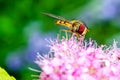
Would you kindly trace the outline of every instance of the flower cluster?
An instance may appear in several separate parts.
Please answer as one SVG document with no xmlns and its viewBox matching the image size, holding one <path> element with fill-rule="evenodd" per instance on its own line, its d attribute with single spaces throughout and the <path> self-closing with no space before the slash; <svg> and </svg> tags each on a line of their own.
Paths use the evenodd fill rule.
<svg viewBox="0 0 120 80">
<path fill-rule="evenodd" d="M 50 50 L 51 51 L 47 54 L 43 56 L 39 54 L 37 56 L 36 62 L 42 70 L 42 71 L 39 77 L 40 77 L 40 80 L 120 80 L 120 48 L 118 48 L 115 41 L 114 42 L 112 46 L 106 47 L 105 45 L 97 46 L 97 44 L 95 41 L 89 40 L 88 42 L 81 39 L 79 40 L 73 37 L 69 39 L 62 38 L 64 39 L 59 40 L 51 41 Z"/>
</svg>

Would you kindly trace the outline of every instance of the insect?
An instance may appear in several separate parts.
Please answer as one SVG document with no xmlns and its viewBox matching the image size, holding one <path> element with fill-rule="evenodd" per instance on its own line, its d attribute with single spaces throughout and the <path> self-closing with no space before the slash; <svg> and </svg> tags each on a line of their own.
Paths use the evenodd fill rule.
<svg viewBox="0 0 120 80">
<path fill-rule="evenodd" d="M 68 30 L 63 30 L 61 31 L 73 33 L 79 38 L 81 36 L 85 36 L 88 31 L 89 31 L 87 27 L 82 21 L 78 20 L 68 20 L 60 16 L 52 15 L 54 14 L 46 13 L 42 12 L 42 14 L 49 16 L 58 20 L 55 22 L 58 26 L 59 25 L 64 26 L 68 28 Z"/>
</svg>

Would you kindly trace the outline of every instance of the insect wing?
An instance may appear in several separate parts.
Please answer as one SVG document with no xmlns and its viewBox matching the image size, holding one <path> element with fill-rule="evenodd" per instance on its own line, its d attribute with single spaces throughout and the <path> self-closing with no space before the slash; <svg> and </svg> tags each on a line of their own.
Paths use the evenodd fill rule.
<svg viewBox="0 0 120 80">
<path fill-rule="evenodd" d="M 66 20 L 66 19 L 60 16 L 57 16 L 49 13 L 41 12 L 43 14 L 51 17 L 57 19 L 62 20 Z"/>
</svg>

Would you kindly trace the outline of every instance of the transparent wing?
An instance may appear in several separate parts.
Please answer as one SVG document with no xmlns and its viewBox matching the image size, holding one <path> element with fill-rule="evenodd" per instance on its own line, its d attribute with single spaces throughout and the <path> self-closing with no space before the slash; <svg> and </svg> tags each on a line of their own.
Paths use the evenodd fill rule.
<svg viewBox="0 0 120 80">
<path fill-rule="evenodd" d="M 60 16 L 57 16 L 49 13 L 41 12 L 43 14 L 51 17 L 57 19 L 62 20 L 66 20 L 66 19 Z"/>
</svg>

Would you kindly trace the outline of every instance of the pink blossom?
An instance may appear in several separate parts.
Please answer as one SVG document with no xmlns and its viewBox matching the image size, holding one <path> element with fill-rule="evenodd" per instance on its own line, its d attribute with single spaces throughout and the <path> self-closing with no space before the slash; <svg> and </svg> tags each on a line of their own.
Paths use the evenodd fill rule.
<svg viewBox="0 0 120 80">
<path fill-rule="evenodd" d="M 40 80 L 120 80 L 120 48 L 117 47 L 116 42 L 114 42 L 112 46 L 108 47 L 107 47 L 104 45 L 98 46 L 96 42 L 91 40 L 88 41 L 88 42 L 84 40 L 84 41 L 80 39 L 80 40 L 77 39 L 73 37 L 69 39 L 64 38 L 60 40 L 58 39 L 54 41 L 51 41 L 50 50 L 51 51 L 47 54 L 43 56 L 42 57 L 39 53 L 35 62 L 36 62 L 42 70 L 39 77 L 40 77 Z"/>
</svg>

